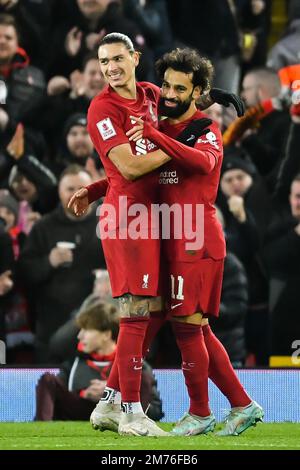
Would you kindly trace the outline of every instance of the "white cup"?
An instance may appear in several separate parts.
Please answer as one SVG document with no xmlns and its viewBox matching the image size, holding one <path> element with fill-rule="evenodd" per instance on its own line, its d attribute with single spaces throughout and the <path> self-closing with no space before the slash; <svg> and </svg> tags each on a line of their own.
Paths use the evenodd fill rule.
<svg viewBox="0 0 300 470">
<path fill-rule="evenodd" d="M 60 241 L 56 243 L 56 247 L 62 249 L 74 250 L 76 248 L 76 244 L 72 242 L 64 241 Z M 72 265 L 72 261 L 68 262 L 66 262 L 60 265 L 62 267 L 69 267 Z"/>
<path fill-rule="evenodd" d="M 56 243 L 56 247 L 59 248 L 72 250 L 76 248 L 76 247 L 75 243 L 71 242 L 63 241 L 61 241 Z"/>
</svg>

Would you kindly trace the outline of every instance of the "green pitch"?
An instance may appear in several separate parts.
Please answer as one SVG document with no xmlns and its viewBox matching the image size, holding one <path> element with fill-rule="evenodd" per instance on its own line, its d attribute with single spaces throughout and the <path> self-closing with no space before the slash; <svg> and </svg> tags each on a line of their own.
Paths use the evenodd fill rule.
<svg viewBox="0 0 300 470">
<path fill-rule="evenodd" d="M 102 433 L 93 430 L 87 422 L 40 422 L 38 423 L 0 423 L 0 449 L 21 450 L 31 449 L 36 450 L 50 449 L 79 450 L 165 450 L 196 450 L 222 449 L 251 450 L 300 449 L 300 424 L 285 423 L 279 424 L 259 424 L 254 428 L 249 429 L 242 435 L 235 437 L 215 437 L 213 433 L 205 436 L 185 437 L 166 437 L 162 438 L 134 437 L 119 436 L 111 432 L 106 431 Z M 168 423 L 161 426 L 167 431 L 172 427 Z"/>
</svg>

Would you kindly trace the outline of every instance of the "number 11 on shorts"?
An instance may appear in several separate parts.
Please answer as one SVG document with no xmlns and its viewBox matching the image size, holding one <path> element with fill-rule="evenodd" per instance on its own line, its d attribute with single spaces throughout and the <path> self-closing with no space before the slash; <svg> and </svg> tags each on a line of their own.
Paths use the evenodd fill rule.
<svg viewBox="0 0 300 470">
<path fill-rule="evenodd" d="M 179 275 L 175 282 L 175 278 L 171 273 L 171 298 L 174 299 L 180 300 L 184 300 L 183 289 L 184 282 L 184 278 L 183 277 Z M 175 294 L 175 290 L 177 290 L 177 294 Z M 176 286 L 175 284 L 176 281 Z"/>
</svg>

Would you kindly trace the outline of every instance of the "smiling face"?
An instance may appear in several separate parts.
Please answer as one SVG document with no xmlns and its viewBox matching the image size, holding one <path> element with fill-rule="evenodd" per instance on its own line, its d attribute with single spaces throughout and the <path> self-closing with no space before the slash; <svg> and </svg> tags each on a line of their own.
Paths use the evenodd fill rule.
<svg viewBox="0 0 300 470">
<path fill-rule="evenodd" d="M 165 73 L 161 89 L 161 95 L 159 103 L 159 114 L 175 119 L 180 117 L 184 120 L 186 119 L 196 111 L 195 101 L 200 95 L 200 88 L 193 85 L 192 80 L 192 73 L 185 73 L 168 68 Z"/>
<path fill-rule="evenodd" d="M 110 86 L 118 92 L 123 88 L 129 88 L 135 87 L 135 69 L 139 62 L 139 54 L 136 52 L 129 51 L 121 41 L 120 43 L 105 44 L 99 47 L 98 54 L 100 64 L 100 68 L 103 76 Z"/>
</svg>

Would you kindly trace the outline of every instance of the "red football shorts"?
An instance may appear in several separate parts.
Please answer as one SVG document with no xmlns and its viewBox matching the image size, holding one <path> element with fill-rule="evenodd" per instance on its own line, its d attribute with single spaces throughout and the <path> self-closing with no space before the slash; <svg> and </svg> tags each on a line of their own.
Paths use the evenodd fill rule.
<svg viewBox="0 0 300 470">
<path fill-rule="evenodd" d="M 159 289 L 160 253 L 160 240 L 152 239 L 140 239 L 134 240 L 129 238 L 124 240 L 114 239 L 108 239 L 102 240 L 102 244 L 110 279 L 113 297 L 117 297 L 129 293 L 133 295 L 146 296 L 160 296 Z"/>
<path fill-rule="evenodd" d="M 224 260 L 215 260 L 210 258 L 206 258 L 191 263 L 178 261 L 168 262 L 167 268 L 168 272 L 168 280 L 167 303 L 169 312 L 169 316 L 185 316 L 200 312 L 206 315 L 218 316 L 219 314 L 224 265 Z"/>
</svg>

